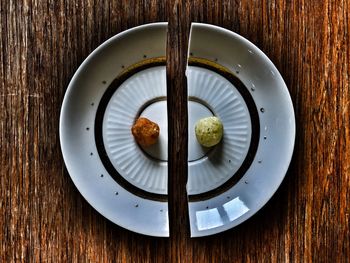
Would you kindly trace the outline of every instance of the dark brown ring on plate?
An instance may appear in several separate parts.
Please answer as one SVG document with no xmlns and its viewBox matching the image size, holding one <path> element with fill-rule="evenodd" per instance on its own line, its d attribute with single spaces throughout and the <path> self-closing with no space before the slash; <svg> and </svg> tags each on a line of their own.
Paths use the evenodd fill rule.
<svg viewBox="0 0 350 263">
<path fill-rule="evenodd" d="M 187 65 L 205 68 L 217 73 L 225 78 L 235 86 L 244 99 L 247 105 L 251 119 L 252 131 L 251 141 L 247 155 L 243 163 L 236 173 L 227 181 L 220 186 L 207 192 L 188 196 L 190 202 L 201 201 L 209 199 L 221 194 L 234 186 L 243 176 L 250 166 L 254 159 L 257 150 L 260 134 L 260 127 L 258 111 L 253 99 L 248 90 L 238 77 L 226 68 L 214 62 L 205 59 L 190 57 Z M 166 194 L 159 194 L 148 192 L 133 185 L 118 173 L 109 159 L 104 146 L 102 132 L 102 125 L 104 114 L 111 97 L 121 84 L 131 76 L 145 69 L 157 66 L 166 66 L 166 61 L 165 57 L 158 57 L 144 60 L 125 69 L 108 87 L 102 97 L 97 109 L 94 131 L 97 150 L 103 164 L 110 175 L 118 184 L 128 191 L 143 198 L 153 200 L 166 202 L 168 198 Z M 143 151 L 141 147 L 140 148 L 148 157 L 149 155 Z M 215 151 L 209 151 L 208 156 L 209 154 Z M 159 98 L 154 99 L 159 101 Z"/>
</svg>

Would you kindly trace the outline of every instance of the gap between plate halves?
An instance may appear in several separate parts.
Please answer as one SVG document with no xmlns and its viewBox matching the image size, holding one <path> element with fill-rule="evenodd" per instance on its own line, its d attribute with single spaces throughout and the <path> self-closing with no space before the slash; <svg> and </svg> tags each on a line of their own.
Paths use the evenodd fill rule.
<svg viewBox="0 0 350 263">
<path fill-rule="evenodd" d="M 168 122 L 168 197 L 170 236 L 171 240 L 177 241 L 184 240 L 190 236 L 190 226 L 188 210 L 188 201 L 186 189 L 188 169 L 187 163 L 188 149 L 187 151 L 188 139 L 187 133 L 188 129 L 187 94 L 187 80 L 185 75 L 187 64 L 187 53 L 189 25 L 184 22 L 187 19 L 181 8 L 173 8 L 173 12 L 169 22 L 167 40 L 167 86 Z"/>
</svg>

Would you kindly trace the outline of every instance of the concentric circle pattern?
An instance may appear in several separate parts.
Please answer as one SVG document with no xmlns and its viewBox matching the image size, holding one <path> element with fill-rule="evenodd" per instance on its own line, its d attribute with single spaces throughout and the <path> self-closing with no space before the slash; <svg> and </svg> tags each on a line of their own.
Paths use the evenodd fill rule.
<svg viewBox="0 0 350 263">
<path fill-rule="evenodd" d="M 232 83 L 220 75 L 210 70 L 199 67 L 189 66 L 187 70 L 188 86 L 188 93 L 190 100 L 199 101 L 206 105 L 212 111 L 214 115 L 220 118 L 224 127 L 224 134 L 221 143 L 213 148 L 207 155 L 200 159 L 195 161 L 189 161 L 189 169 L 187 189 L 189 195 L 193 195 L 203 193 L 214 189 L 223 184 L 233 176 L 242 165 L 248 152 L 250 144 L 252 132 L 252 127 L 251 120 L 248 108 L 242 96 Z M 195 127 L 189 127 L 189 133 L 193 133 Z M 189 107 L 189 115 L 191 115 L 191 107 Z"/>
<path fill-rule="evenodd" d="M 159 57 L 166 61 L 167 47 L 167 23 L 153 23 L 126 30 L 106 41 L 90 54 L 73 76 L 63 100 L 60 118 L 60 143 L 65 164 L 74 184 L 82 195 L 99 213 L 120 226 L 141 234 L 165 237 L 169 236 L 169 211 L 167 199 L 168 168 L 166 160 L 174 158 L 167 155 L 167 140 L 166 69 L 164 64 L 153 64 L 149 67 L 141 67 L 148 59 L 160 62 Z M 192 237 L 209 236 L 229 229 L 247 220 L 266 204 L 279 187 L 287 171 L 293 153 L 296 127 L 293 105 L 287 86 L 277 69 L 264 53 L 246 39 L 226 29 L 208 24 L 192 23 L 189 44 L 189 63 L 194 58 L 200 59 L 187 66 L 189 137 L 188 181 L 187 185 L 189 222 Z M 196 120 L 207 115 L 215 115 L 223 121 L 224 135 L 220 144 L 210 149 L 205 149 L 198 145 L 193 133 Z M 162 124 L 158 147 L 151 149 L 143 149 L 135 142 L 130 130 L 139 114 L 154 118 Z M 215 64 L 227 70 L 231 75 L 221 74 L 226 70 L 215 70 Z M 201 60 L 209 61 L 202 68 Z M 233 72 L 238 77 L 235 83 Z"/>
<path fill-rule="evenodd" d="M 141 149 L 134 139 L 131 133 L 131 128 L 141 109 L 151 101 L 166 96 L 166 81 L 165 66 L 159 66 L 143 70 L 133 75 L 120 85 L 112 96 L 107 106 L 103 121 L 103 140 L 107 155 L 114 167 L 120 175 L 130 183 L 141 189 L 152 193 L 163 194 L 167 194 L 167 162 L 162 161 L 152 158 Z"/>
</svg>

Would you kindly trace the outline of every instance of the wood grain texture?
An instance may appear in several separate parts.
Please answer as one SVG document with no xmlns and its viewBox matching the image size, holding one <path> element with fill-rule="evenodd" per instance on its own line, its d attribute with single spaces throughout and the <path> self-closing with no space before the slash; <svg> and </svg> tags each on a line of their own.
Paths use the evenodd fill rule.
<svg viewBox="0 0 350 263">
<path fill-rule="evenodd" d="M 185 8 L 183 4 L 174 0 L 171 5 L 172 9 L 169 18 L 168 38 L 167 43 L 167 95 L 169 120 L 168 122 L 169 138 L 175 138 L 169 141 L 169 146 L 170 157 L 168 163 L 169 167 L 168 184 L 168 198 L 170 234 L 170 258 L 171 262 L 180 262 L 184 259 L 189 257 L 188 250 L 189 246 L 190 227 L 189 223 L 186 187 L 187 181 L 187 156 L 187 128 L 188 124 L 187 111 L 187 81 L 185 75 L 185 71 L 187 64 L 187 44 L 189 36 L 189 25 L 188 16 L 186 16 Z"/>
<path fill-rule="evenodd" d="M 296 1 L 273 0 L 185 1 L 125 0 L 116 1 L 98 0 L 0 0 L 0 149 L 0 262 L 9 262 L 347 262 L 350 257 L 350 117 L 349 109 L 350 53 L 350 0 Z M 168 44 L 170 60 L 168 77 L 174 81 L 170 88 L 170 105 L 178 107 L 179 111 L 172 110 L 174 118 L 169 124 L 173 129 L 171 176 L 178 180 L 180 188 L 184 185 L 186 150 L 182 147 L 186 142 L 183 136 L 186 132 L 185 82 L 181 75 L 183 71 L 190 21 L 215 24 L 237 32 L 254 43 L 268 55 L 280 71 L 289 88 L 295 108 L 297 123 L 297 136 L 294 156 L 288 173 L 280 188 L 267 205 L 247 222 L 227 232 L 207 238 L 190 239 L 188 233 L 181 225 L 187 224 L 185 194 L 171 187 L 171 199 L 173 218 L 172 237 L 168 239 L 147 237 L 126 231 L 103 218 L 81 196 L 73 184 L 64 166 L 59 146 L 58 127 L 60 108 L 66 88 L 74 72 L 91 51 L 108 38 L 130 27 L 154 21 L 169 21 L 169 39 L 174 41 Z"/>
</svg>

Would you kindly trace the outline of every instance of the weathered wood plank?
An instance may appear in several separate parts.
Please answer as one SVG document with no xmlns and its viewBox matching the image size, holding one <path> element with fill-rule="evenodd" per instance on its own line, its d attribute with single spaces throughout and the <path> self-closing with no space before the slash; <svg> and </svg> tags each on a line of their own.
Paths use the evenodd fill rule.
<svg viewBox="0 0 350 263">
<path fill-rule="evenodd" d="M 267 262 L 345 262 L 350 256 L 350 132 L 349 93 L 350 35 L 349 0 L 306 1 L 302 0 L 291 1 L 273 0 L 186 1 L 124 0 L 117 1 L 97 0 L 44 0 L 0 0 L 0 143 L 1 147 L 0 162 L 0 262 L 47 262 L 162 262 L 166 261 L 191 262 Z M 168 67 L 173 84 L 171 104 L 180 110 L 172 112 L 174 119 L 171 123 L 176 142 L 172 147 L 172 175 L 183 185 L 181 174 L 186 174 L 186 166 L 180 164 L 186 159 L 186 152 L 180 145 L 185 144 L 184 133 L 186 129 L 185 89 L 182 78 L 176 78 L 183 70 L 190 20 L 215 24 L 237 32 L 257 45 L 270 57 L 282 74 L 290 90 L 295 107 L 297 122 L 297 137 L 294 157 L 286 178 L 274 197 L 256 216 L 234 229 L 216 236 L 199 239 L 189 239 L 187 229 L 179 229 L 171 239 L 151 238 L 128 232 L 109 222 L 92 209 L 75 188 L 65 169 L 60 150 L 58 134 L 58 122 L 61 103 L 68 83 L 78 66 L 89 53 L 106 39 L 130 27 L 154 21 L 170 21 L 169 38 L 177 42 L 168 45 L 171 63 Z M 184 194 L 172 190 L 171 204 L 179 204 L 171 210 L 178 217 L 173 219 L 175 229 L 186 221 Z"/>
</svg>

